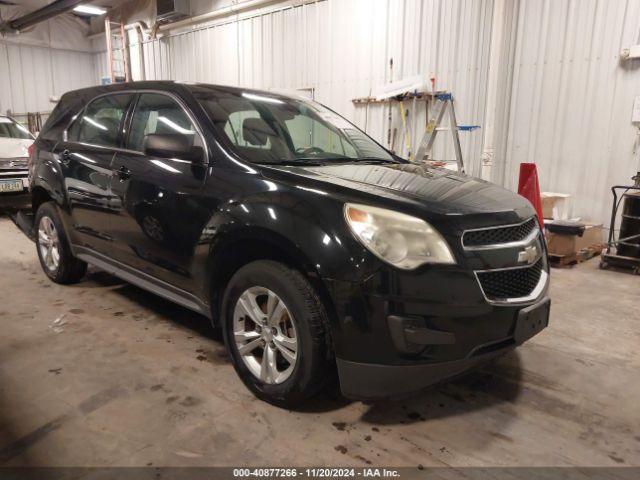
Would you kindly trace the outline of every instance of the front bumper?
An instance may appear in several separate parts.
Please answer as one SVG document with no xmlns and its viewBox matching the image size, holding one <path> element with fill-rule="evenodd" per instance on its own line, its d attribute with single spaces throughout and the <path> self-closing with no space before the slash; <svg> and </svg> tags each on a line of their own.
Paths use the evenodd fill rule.
<svg viewBox="0 0 640 480">
<path fill-rule="evenodd" d="M 509 336 L 486 343 L 479 344 L 468 353 L 464 358 L 426 363 L 424 358 L 421 362 L 406 363 L 399 365 L 387 365 L 372 363 L 358 362 L 337 358 L 337 365 L 342 393 L 347 397 L 362 400 L 402 397 L 440 382 L 457 376 L 508 352 L 534 336 L 547 327 L 550 308 L 550 298 L 544 297 L 534 304 L 516 311 Z M 422 348 L 427 345 L 433 346 L 437 345 L 454 347 L 456 340 L 455 335 L 448 332 L 419 327 L 411 323 L 413 319 L 392 316 L 388 318 L 394 345 L 400 350 L 410 350 L 412 345 Z"/>
<path fill-rule="evenodd" d="M 4 192 L 0 193 L 0 210 L 8 209 L 11 210 L 22 210 L 31 208 L 31 195 L 28 189 L 28 184 L 27 171 L 8 171 L 0 170 L 0 180 L 20 180 L 23 184 L 23 190 L 20 192 Z"/>
<path fill-rule="evenodd" d="M 0 194 L 0 209 L 22 210 L 31 208 L 31 196 L 28 190 L 23 190 L 23 192 L 8 193 L 4 193 Z"/>
<path fill-rule="evenodd" d="M 483 364 L 513 349 L 515 344 L 500 350 L 475 357 L 452 361 L 430 364 L 403 365 L 399 366 L 361 363 L 337 359 L 337 364 L 341 390 L 345 397 L 357 400 L 367 400 L 401 398 L 443 381 L 454 377 Z"/>
</svg>

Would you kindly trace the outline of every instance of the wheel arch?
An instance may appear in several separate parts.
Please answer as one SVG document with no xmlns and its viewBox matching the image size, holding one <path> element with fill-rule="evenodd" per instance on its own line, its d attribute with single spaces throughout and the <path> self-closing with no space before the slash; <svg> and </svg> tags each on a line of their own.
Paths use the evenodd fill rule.
<svg viewBox="0 0 640 480">
<path fill-rule="evenodd" d="M 229 281 L 235 272 L 243 266 L 257 260 L 270 260 L 277 261 L 297 270 L 305 276 L 313 286 L 324 305 L 331 324 L 336 319 L 336 309 L 328 288 L 311 261 L 298 246 L 285 237 L 269 230 L 258 228 L 242 234 L 229 238 L 212 249 L 208 262 L 207 283 L 205 289 L 211 300 L 212 321 L 216 326 L 220 326 L 220 311 L 224 292 Z"/>
<path fill-rule="evenodd" d="M 31 194 L 31 198 L 32 212 L 35 214 L 40 206 L 45 203 L 52 200 L 52 197 L 49 192 L 44 187 L 40 186 L 36 186 L 32 188 Z"/>
</svg>

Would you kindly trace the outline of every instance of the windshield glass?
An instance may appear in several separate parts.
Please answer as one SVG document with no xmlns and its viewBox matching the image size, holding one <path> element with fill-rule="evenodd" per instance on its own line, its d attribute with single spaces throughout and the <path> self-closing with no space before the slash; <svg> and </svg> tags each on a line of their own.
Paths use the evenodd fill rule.
<svg viewBox="0 0 640 480">
<path fill-rule="evenodd" d="M 338 115 L 321 105 L 314 102 L 278 97 L 247 92 L 242 93 L 216 92 L 207 93 L 199 92 L 197 96 L 200 102 L 208 112 L 216 126 L 228 139 L 241 156 L 255 163 L 323 163 L 333 161 L 395 161 L 390 154 L 361 131 Z"/>
<path fill-rule="evenodd" d="M 9 118 L 5 117 L 0 117 L 0 138 L 30 139 L 32 138 L 27 128 L 15 122 Z"/>
</svg>

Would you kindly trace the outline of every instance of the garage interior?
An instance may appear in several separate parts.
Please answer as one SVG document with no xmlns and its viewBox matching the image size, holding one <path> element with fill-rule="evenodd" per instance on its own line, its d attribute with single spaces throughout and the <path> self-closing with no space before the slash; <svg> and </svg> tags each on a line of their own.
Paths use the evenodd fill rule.
<svg viewBox="0 0 640 480">
<path fill-rule="evenodd" d="M 550 254 L 552 311 L 548 327 L 524 345 L 480 369 L 407 398 L 369 403 L 347 400 L 331 389 L 294 411 L 278 408 L 255 398 L 236 376 L 220 334 L 201 316 L 90 266 L 85 281 L 68 287 L 53 283 L 42 273 L 34 244 L 16 225 L 15 211 L 0 215 L 0 319 L 0 467 L 348 466 L 361 467 L 640 467 L 640 338 L 638 218 L 625 205 L 640 201 L 631 188 L 640 181 L 640 139 L 640 0 L 587 1 L 551 0 L 199 0 L 0 1 L 0 111 L 37 134 L 61 96 L 70 90 L 122 81 L 168 80 L 238 86 L 300 95 L 327 105 L 404 159 L 414 155 L 429 119 L 417 87 L 453 93 L 460 132 L 460 152 L 466 173 L 518 192 L 523 164 L 535 164 Z M 456 145 L 443 135 L 434 145 L 430 163 L 455 169 L 458 163 Z M 613 186 L 622 186 L 620 203 L 611 195 Z M 620 246 L 629 261 L 617 262 Z"/>
</svg>

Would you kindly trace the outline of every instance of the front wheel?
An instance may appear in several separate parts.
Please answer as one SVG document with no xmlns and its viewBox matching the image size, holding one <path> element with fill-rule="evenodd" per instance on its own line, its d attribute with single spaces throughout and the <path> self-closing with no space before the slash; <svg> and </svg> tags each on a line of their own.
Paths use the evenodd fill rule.
<svg viewBox="0 0 640 480">
<path fill-rule="evenodd" d="M 312 286 L 302 274 L 280 263 L 272 261 L 255 261 L 241 268 L 230 280 L 223 300 L 224 337 L 236 370 L 247 387 L 259 398 L 278 406 L 292 407 L 315 394 L 324 386 L 328 377 L 327 346 L 327 318 L 324 306 Z"/>
<path fill-rule="evenodd" d="M 36 243 L 37 251 L 42 268 L 45 273 L 52 281 L 62 284 L 69 284 L 78 282 L 84 275 L 87 269 L 87 264 L 73 256 L 58 213 L 53 202 L 47 202 L 39 207 L 36 213 L 35 223 Z"/>
</svg>

